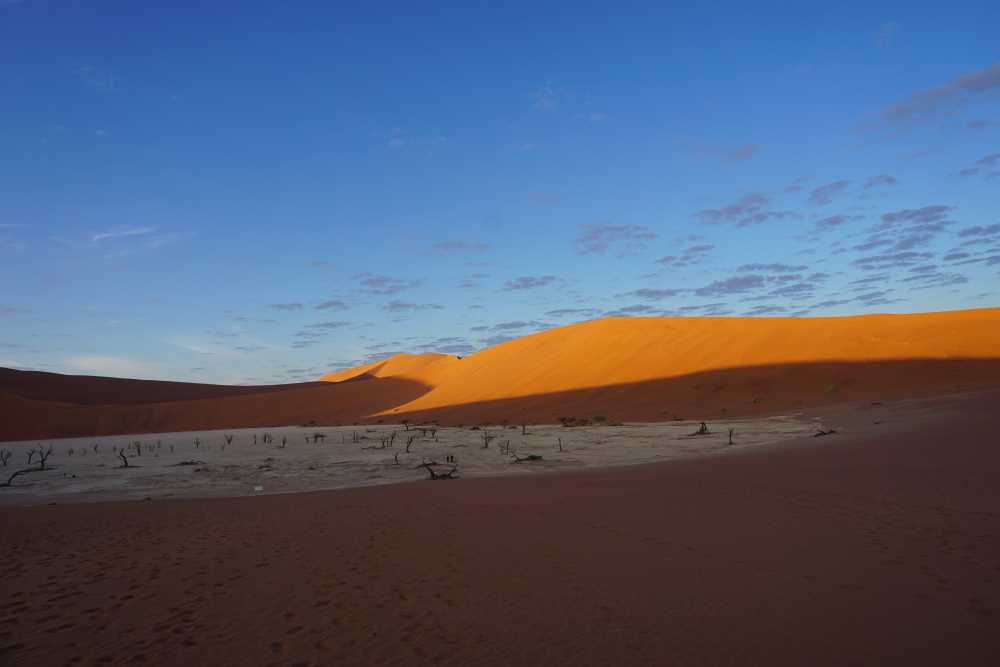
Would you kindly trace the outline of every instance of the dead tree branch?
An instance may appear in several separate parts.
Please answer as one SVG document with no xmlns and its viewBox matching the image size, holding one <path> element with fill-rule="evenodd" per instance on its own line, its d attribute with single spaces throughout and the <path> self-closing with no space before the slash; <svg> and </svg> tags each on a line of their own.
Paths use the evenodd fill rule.
<svg viewBox="0 0 1000 667">
<path fill-rule="evenodd" d="M 35 469 L 23 469 L 16 471 L 10 476 L 6 482 L 0 485 L 0 487 L 11 487 L 15 478 L 20 475 L 28 473 L 33 471 Z"/>
<path fill-rule="evenodd" d="M 458 466 L 454 466 L 446 473 L 436 472 L 433 468 L 434 463 L 425 463 L 418 467 L 423 467 L 428 471 L 430 480 L 444 480 L 455 479 L 454 475 L 458 470 Z"/>
</svg>

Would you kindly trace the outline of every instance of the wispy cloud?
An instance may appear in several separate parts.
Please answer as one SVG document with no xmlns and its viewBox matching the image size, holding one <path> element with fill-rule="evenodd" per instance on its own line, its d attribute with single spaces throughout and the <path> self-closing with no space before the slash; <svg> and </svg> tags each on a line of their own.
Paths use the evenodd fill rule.
<svg viewBox="0 0 1000 667">
<path fill-rule="evenodd" d="M 90 243 L 97 245 L 104 241 L 122 238 L 148 235 L 156 231 L 157 227 L 151 226 L 136 227 L 130 226 L 119 226 L 96 233 L 91 236 Z"/>
<path fill-rule="evenodd" d="M 866 191 L 874 188 L 888 186 L 894 186 L 898 185 L 898 181 L 894 176 L 883 174 L 868 179 L 863 186 Z"/>
<path fill-rule="evenodd" d="M 797 217 L 793 212 L 770 210 L 770 198 L 760 192 L 751 192 L 732 203 L 719 208 L 701 210 L 695 213 L 695 217 L 704 224 L 733 224 L 739 227 L 744 227 L 763 223 L 769 221 Z"/>
<path fill-rule="evenodd" d="M 556 277 L 551 275 L 544 275 L 542 276 L 522 276 L 505 282 L 503 290 L 507 291 L 535 289 L 544 287 L 556 282 Z"/>
<path fill-rule="evenodd" d="M 305 329 L 315 329 L 328 331 L 331 330 L 341 329 L 350 326 L 351 322 L 347 321 L 324 321 L 305 325 Z"/>
<path fill-rule="evenodd" d="M 340 299 L 331 299 L 320 302 L 313 307 L 318 310 L 346 310 L 350 308 L 350 305 L 346 302 Z"/>
<path fill-rule="evenodd" d="M 677 268 L 681 268 L 697 264 L 704 260 L 710 251 L 714 249 L 715 245 L 705 244 L 698 244 L 685 249 L 680 255 L 663 256 L 655 262 L 665 267 Z"/>
<path fill-rule="evenodd" d="M 419 286 L 420 281 L 416 280 L 410 280 L 366 272 L 362 272 L 353 276 L 353 279 L 357 281 L 362 289 L 370 293 L 385 296 L 394 295 L 402 291 L 410 289 Z"/>
<path fill-rule="evenodd" d="M 437 304 L 424 304 L 411 302 L 407 302 L 399 300 L 393 300 L 383 305 L 382 309 L 387 312 L 392 313 L 396 313 L 411 312 L 425 310 L 439 310 L 444 307 Z"/>
<path fill-rule="evenodd" d="M 989 65 L 981 70 L 961 75 L 939 86 L 915 92 L 902 100 L 887 107 L 879 114 L 882 121 L 897 122 L 932 114 L 942 107 L 973 96 L 983 95 L 1000 89 L 1000 62 Z"/>
<path fill-rule="evenodd" d="M 996 128 L 1000 128 L 1000 121 L 984 119 L 976 119 L 968 121 L 967 126 L 969 129 L 976 130 L 984 130 Z"/>
<path fill-rule="evenodd" d="M 850 185 L 850 181 L 846 180 L 839 180 L 815 188 L 811 191 L 808 199 L 810 204 L 817 205 L 825 205 L 831 203 L 835 197 L 843 193 Z"/>
<path fill-rule="evenodd" d="M 769 264 L 757 263 L 741 265 L 737 270 L 739 272 L 760 272 L 783 273 L 788 273 L 802 271 L 806 270 L 808 267 L 804 265 L 790 265 L 782 263 L 771 263 Z"/>
<path fill-rule="evenodd" d="M 294 311 L 298 311 L 303 309 L 303 304 L 298 302 L 292 302 L 288 303 L 282 303 L 268 304 L 268 308 L 277 311 L 283 311 L 287 312 Z"/>
<path fill-rule="evenodd" d="M 603 254 L 613 246 L 621 248 L 621 253 L 642 251 L 648 243 L 656 239 L 657 235 L 646 226 L 631 225 L 585 224 L 580 226 L 580 231 L 575 241 L 577 255 L 582 255 L 598 253 Z"/>
</svg>

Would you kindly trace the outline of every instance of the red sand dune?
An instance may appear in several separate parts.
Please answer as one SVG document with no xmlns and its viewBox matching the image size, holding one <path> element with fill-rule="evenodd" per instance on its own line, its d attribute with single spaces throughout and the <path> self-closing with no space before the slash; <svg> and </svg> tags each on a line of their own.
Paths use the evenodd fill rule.
<svg viewBox="0 0 1000 667">
<path fill-rule="evenodd" d="M 430 482 L 282 496 L 0 508 L 0 617 L 0 665 L 127 664 L 188 665 L 936 665 L 990 666 L 1000 664 L 1000 449 L 996 445 L 1000 392 L 976 396 L 822 409 L 816 416 L 837 427 L 838 436 L 805 439 L 716 458 L 556 475 Z"/>
<path fill-rule="evenodd" d="M 326 382 L 249 388 L 77 377 L 7 371 L 0 375 L 0 439 L 10 439 L 280 425 L 313 422 L 321 424 L 435 419 L 444 423 L 500 422 L 552 422 L 563 416 L 603 416 L 619 420 L 652 420 L 747 415 L 857 400 L 925 394 L 1000 383 L 1000 308 L 937 313 L 829 318 L 612 318 L 568 326 L 514 340 L 462 359 L 438 354 L 406 355 L 325 376 Z"/>
</svg>

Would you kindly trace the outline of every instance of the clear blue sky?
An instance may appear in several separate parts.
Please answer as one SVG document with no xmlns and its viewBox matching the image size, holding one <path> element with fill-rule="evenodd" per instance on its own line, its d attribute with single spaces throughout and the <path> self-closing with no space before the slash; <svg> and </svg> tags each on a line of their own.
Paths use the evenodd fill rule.
<svg viewBox="0 0 1000 667">
<path fill-rule="evenodd" d="M 611 3 L 582 7 L 577 3 L 357 3 L 163 3 L 55 0 L 0 0 L 0 365 L 53 371 L 220 382 L 292 382 L 397 351 L 470 353 L 510 337 L 606 314 L 815 316 L 999 306 L 1000 295 L 1000 2 L 962 3 Z"/>
</svg>

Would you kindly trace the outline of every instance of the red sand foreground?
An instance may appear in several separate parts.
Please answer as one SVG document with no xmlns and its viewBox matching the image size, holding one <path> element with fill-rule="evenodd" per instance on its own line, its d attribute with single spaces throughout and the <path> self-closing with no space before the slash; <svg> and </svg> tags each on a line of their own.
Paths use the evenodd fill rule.
<svg viewBox="0 0 1000 667">
<path fill-rule="evenodd" d="M 1000 384 L 1000 308 L 937 313 L 829 318 L 612 318 L 562 327 L 489 348 L 464 359 L 438 354 L 402 355 L 383 362 L 328 375 L 325 382 L 253 387 L 234 387 L 73 376 L 0 370 L 0 440 L 10 440 L 307 424 L 328 425 L 429 420 L 451 425 L 482 423 L 556 423 L 559 418 L 603 416 L 619 421 L 656 421 L 746 416 L 861 400 L 881 400 Z"/>
<path fill-rule="evenodd" d="M 286 496 L 0 509 L 0 608 L 0 664 L 348 665 L 353 664 L 805 665 L 810 664 L 1000 665 L 1000 389 L 962 396 L 826 408 L 821 414 L 840 432 L 725 457 L 598 472 L 527 478 L 433 482 Z"/>
</svg>

